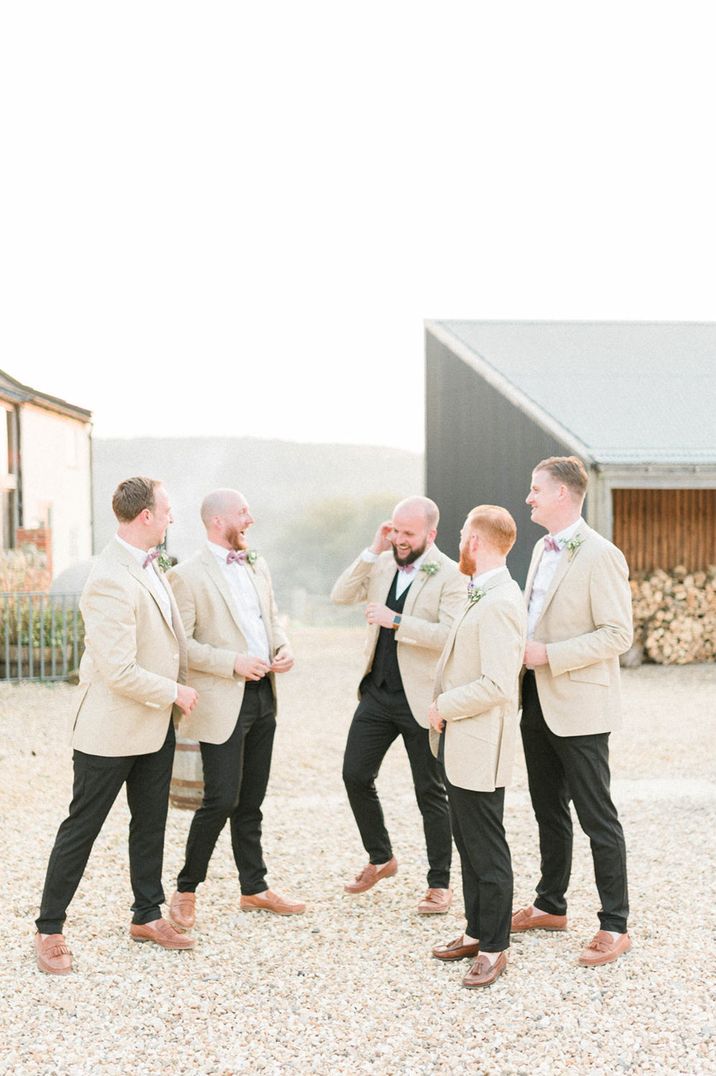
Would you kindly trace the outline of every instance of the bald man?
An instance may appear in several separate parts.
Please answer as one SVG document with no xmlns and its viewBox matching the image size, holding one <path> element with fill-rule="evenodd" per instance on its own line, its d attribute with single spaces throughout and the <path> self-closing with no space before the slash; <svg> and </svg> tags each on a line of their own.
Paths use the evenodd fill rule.
<svg viewBox="0 0 716 1076">
<path fill-rule="evenodd" d="M 418 905 L 419 914 L 444 914 L 451 904 L 450 873 L 452 840 L 447 796 L 438 765 L 430 750 L 427 713 L 432 701 L 435 670 L 453 620 L 464 603 L 465 582 L 456 563 L 440 552 L 435 543 L 439 518 L 438 506 L 427 497 L 413 496 L 398 503 L 390 520 L 380 524 L 372 543 L 337 580 L 330 598 L 338 604 L 367 603 L 365 613 L 369 628 L 366 650 L 367 662 L 358 690 L 359 704 L 350 727 L 343 765 L 343 777 L 350 803 L 369 861 L 343 889 L 350 894 L 361 894 L 398 871 L 375 783 L 381 764 L 392 742 L 401 735 L 409 758 L 418 806 L 421 811 L 428 858 L 427 893 Z"/>
<path fill-rule="evenodd" d="M 305 912 L 305 904 L 287 899 L 268 888 L 261 843 L 263 802 L 268 782 L 276 720 L 275 675 L 288 672 L 295 662 L 278 617 L 269 571 L 263 559 L 248 547 L 247 531 L 254 522 L 244 495 L 232 489 L 219 489 L 206 496 L 200 509 L 207 536 L 206 545 L 186 562 L 167 572 L 186 631 L 190 682 L 202 693 L 201 703 L 180 727 L 181 735 L 199 741 L 204 773 L 204 798 L 191 823 L 185 857 L 168 913 L 178 930 L 191 930 L 196 918 L 196 888 L 205 880 L 214 846 L 227 820 L 230 824 L 232 849 L 239 877 L 241 911 L 263 910 L 284 916 Z"/>
</svg>

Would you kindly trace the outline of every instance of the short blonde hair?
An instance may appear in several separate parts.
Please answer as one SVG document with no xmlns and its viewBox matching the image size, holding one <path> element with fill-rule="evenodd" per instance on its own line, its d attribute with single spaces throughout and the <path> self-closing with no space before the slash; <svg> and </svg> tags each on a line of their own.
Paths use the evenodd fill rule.
<svg viewBox="0 0 716 1076">
<path fill-rule="evenodd" d="M 492 505 L 480 505 L 471 510 L 467 519 L 468 528 L 482 534 L 501 554 L 505 555 L 510 552 L 515 543 L 517 535 L 516 524 L 511 514 L 503 507 Z"/>
<path fill-rule="evenodd" d="M 588 474 L 582 461 L 576 456 L 559 457 L 553 456 L 541 461 L 533 468 L 534 472 L 543 470 L 550 474 L 555 480 L 565 485 L 574 493 L 580 497 L 584 497 L 586 493 L 588 484 Z"/>
<path fill-rule="evenodd" d="M 141 476 L 136 476 L 120 482 L 113 494 L 112 501 L 112 507 L 117 520 L 122 523 L 130 523 L 145 509 L 153 510 L 155 502 L 155 489 L 160 485 L 160 481 Z"/>
</svg>

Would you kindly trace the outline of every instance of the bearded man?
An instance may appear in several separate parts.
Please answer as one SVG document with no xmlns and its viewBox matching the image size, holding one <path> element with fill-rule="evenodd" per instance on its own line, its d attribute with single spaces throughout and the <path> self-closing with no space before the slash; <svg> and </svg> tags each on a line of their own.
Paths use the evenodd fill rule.
<svg viewBox="0 0 716 1076">
<path fill-rule="evenodd" d="M 396 875 L 398 869 L 375 784 L 384 757 L 396 737 L 401 736 L 408 754 L 418 806 L 422 815 L 428 862 L 427 893 L 417 906 L 420 914 L 445 914 L 451 904 L 450 871 L 452 844 L 448 803 L 439 768 L 430 750 L 427 714 L 431 703 L 436 666 L 453 621 L 464 600 L 464 582 L 457 565 L 435 546 L 439 516 L 438 505 L 424 496 L 413 496 L 398 503 L 390 519 L 379 526 L 372 542 L 337 580 L 330 597 L 337 604 L 366 603 L 365 614 L 369 627 L 366 649 L 366 665 L 358 690 L 359 704 L 350 726 L 343 764 L 343 781 L 369 862 L 344 889 L 351 894 L 362 894 L 383 879 Z"/>
<path fill-rule="evenodd" d="M 254 522 L 245 497 L 236 490 L 220 489 L 206 495 L 200 510 L 208 541 L 199 552 L 167 573 L 186 631 L 190 682 L 201 692 L 200 703 L 180 728 L 181 735 L 200 741 L 204 778 L 204 798 L 193 818 L 188 836 L 185 858 L 170 905 L 171 922 L 182 931 L 193 928 L 196 912 L 196 889 L 205 880 L 212 852 L 227 819 L 230 824 L 232 849 L 240 883 L 240 910 L 263 911 L 284 915 L 304 913 L 305 904 L 287 899 L 268 887 L 262 849 L 262 805 L 268 783 L 276 721 L 275 675 L 290 671 L 295 661 L 279 619 L 269 572 L 263 559 L 248 547 L 247 531 Z"/>
</svg>

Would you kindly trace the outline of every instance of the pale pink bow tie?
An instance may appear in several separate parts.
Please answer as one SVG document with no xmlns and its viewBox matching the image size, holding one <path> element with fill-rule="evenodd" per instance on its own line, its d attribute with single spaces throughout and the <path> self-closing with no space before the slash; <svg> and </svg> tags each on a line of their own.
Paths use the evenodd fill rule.
<svg viewBox="0 0 716 1076">
<path fill-rule="evenodd" d="M 147 568 L 152 562 L 160 556 L 160 551 L 156 549 L 149 552 L 143 562 L 143 568 Z"/>
<path fill-rule="evenodd" d="M 246 551 L 236 551 L 232 550 L 227 553 L 226 560 L 227 564 L 237 563 L 242 564 L 246 561 L 247 555 Z"/>
<path fill-rule="evenodd" d="M 561 547 L 557 541 L 550 535 L 547 535 L 544 539 L 544 548 L 549 551 L 558 553 L 561 552 Z"/>
<path fill-rule="evenodd" d="M 403 565 L 399 565 L 398 570 L 407 574 L 409 574 L 415 571 L 415 564 L 413 563 Z"/>
</svg>

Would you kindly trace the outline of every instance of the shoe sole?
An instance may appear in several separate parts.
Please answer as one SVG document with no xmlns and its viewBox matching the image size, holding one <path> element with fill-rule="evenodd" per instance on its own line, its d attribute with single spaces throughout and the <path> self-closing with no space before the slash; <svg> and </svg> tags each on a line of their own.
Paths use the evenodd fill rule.
<svg viewBox="0 0 716 1076">
<path fill-rule="evenodd" d="M 193 950 L 195 946 L 194 940 L 192 938 L 192 945 L 188 946 L 176 946 L 163 944 L 151 938 L 140 937 L 130 934 L 131 941 L 142 944 L 148 943 L 156 945 L 161 948 L 174 951 L 186 951 Z"/>
<path fill-rule="evenodd" d="M 516 928 L 511 928 L 511 933 L 526 933 L 535 930 L 540 930 L 548 932 L 564 932 L 568 929 L 566 925 L 561 927 L 551 926 L 532 926 Z"/>
<path fill-rule="evenodd" d="M 440 955 L 433 952 L 432 954 L 433 958 L 437 959 L 443 962 L 448 962 L 466 959 L 475 959 L 480 951 L 477 951 L 473 953 L 462 953 L 458 955 Z"/>
<path fill-rule="evenodd" d="M 449 910 L 449 905 L 448 907 L 439 909 L 422 909 L 418 908 L 416 912 L 420 915 L 437 915 L 446 914 Z"/>
<path fill-rule="evenodd" d="M 65 969 L 55 969 L 43 964 L 38 957 L 36 962 L 39 970 L 43 973 L 51 975 L 67 975 L 72 973 L 73 969 L 72 967 Z"/>
<path fill-rule="evenodd" d="M 627 954 L 631 951 L 632 945 L 630 941 L 629 946 L 617 954 L 615 955 L 608 955 L 604 958 L 595 960 L 583 960 L 581 957 L 577 959 L 577 963 L 583 967 L 597 967 L 617 961 L 621 957 Z"/>
<path fill-rule="evenodd" d="M 274 909 L 266 908 L 243 907 L 239 909 L 242 913 L 261 912 L 278 915 L 285 917 L 304 914 L 306 909 L 297 910 L 295 911 L 279 911 Z"/>
</svg>

